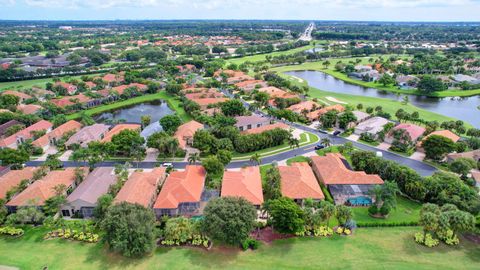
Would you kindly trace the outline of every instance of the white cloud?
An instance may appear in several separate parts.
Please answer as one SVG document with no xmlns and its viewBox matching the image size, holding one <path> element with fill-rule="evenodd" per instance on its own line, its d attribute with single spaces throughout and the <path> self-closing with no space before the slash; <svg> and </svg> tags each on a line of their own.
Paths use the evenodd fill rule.
<svg viewBox="0 0 480 270">
<path fill-rule="evenodd" d="M 6 3 L 12 5 L 17 4 L 22 2 L 29 6 L 48 8 L 91 8 L 102 9 L 120 7 L 138 7 L 169 6 L 202 9 L 215 9 L 237 7 L 244 7 L 242 8 L 276 5 L 289 6 L 316 5 L 341 7 L 348 8 L 378 8 L 433 7 L 458 6 L 479 3 L 475 0 L 362 0 L 267 0 L 194 0 L 0 0 L 0 3 Z"/>
</svg>

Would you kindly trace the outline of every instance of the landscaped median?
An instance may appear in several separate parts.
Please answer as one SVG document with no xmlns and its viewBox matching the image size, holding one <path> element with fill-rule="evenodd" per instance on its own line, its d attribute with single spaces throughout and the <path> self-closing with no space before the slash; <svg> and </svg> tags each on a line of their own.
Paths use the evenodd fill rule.
<svg viewBox="0 0 480 270">
<path fill-rule="evenodd" d="M 274 147 L 269 148 L 254 152 L 252 152 L 244 154 L 236 153 L 234 154 L 232 159 L 233 161 L 246 160 L 250 159 L 254 154 L 259 154 L 261 158 L 262 157 L 266 157 L 274 155 L 292 150 L 292 148 L 288 143 L 284 143 L 284 144 Z M 318 136 L 312 133 L 306 132 L 301 134 L 300 135 L 300 141 L 299 145 L 300 147 L 318 142 L 319 140 Z"/>
</svg>

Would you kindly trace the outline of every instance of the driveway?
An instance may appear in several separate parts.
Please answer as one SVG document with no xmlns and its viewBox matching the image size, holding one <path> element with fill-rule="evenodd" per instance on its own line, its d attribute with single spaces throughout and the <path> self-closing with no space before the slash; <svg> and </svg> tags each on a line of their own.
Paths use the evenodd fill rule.
<svg viewBox="0 0 480 270">
<path fill-rule="evenodd" d="M 68 161 L 70 156 L 71 156 L 73 152 L 72 150 L 68 150 L 66 151 L 58 158 L 62 161 Z"/>
<path fill-rule="evenodd" d="M 391 144 L 383 142 L 384 143 L 379 144 L 377 147 L 377 148 L 385 151 L 389 151 L 388 150 L 391 146 Z"/>
<path fill-rule="evenodd" d="M 44 154 L 37 159 L 39 161 L 46 161 L 46 160 L 48 156 L 48 155 L 55 154 L 57 153 L 57 149 L 54 147 L 50 147 L 45 150 L 44 149 Z"/>
<path fill-rule="evenodd" d="M 423 161 L 425 157 L 425 153 L 419 152 L 417 151 L 413 153 L 410 157 L 412 159 L 419 161 Z"/>
<path fill-rule="evenodd" d="M 159 153 L 159 151 L 157 149 L 153 148 L 148 148 L 146 152 L 146 158 L 143 160 L 146 162 L 153 162 L 157 161 L 157 157 Z"/>
<path fill-rule="evenodd" d="M 347 139 L 353 141 L 358 141 L 360 137 L 361 136 L 354 134 L 352 134 L 345 139 Z"/>
</svg>

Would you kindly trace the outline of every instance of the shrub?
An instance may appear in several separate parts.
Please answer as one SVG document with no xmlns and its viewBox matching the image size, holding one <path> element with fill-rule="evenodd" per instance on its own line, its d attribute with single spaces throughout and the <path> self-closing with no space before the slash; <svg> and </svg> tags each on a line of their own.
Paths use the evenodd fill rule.
<svg viewBox="0 0 480 270">
<path fill-rule="evenodd" d="M 380 214 L 383 216 L 384 216 L 388 215 L 391 209 L 390 208 L 390 207 L 384 204 L 379 210 Z"/>
<path fill-rule="evenodd" d="M 344 230 L 342 227 L 338 227 L 336 230 L 336 233 L 339 234 L 343 234 Z"/>
<path fill-rule="evenodd" d="M 0 230 L 0 234 L 14 236 L 20 236 L 24 234 L 24 230 L 20 228 L 10 227 L 12 226 L 7 226 L 5 227 L 1 227 Z"/>
<path fill-rule="evenodd" d="M 378 212 L 379 211 L 376 205 L 371 205 L 368 209 L 368 213 L 372 215 L 376 215 Z"/>
<path fill-rule="evenodd" d="M 241 245 L 243 250 L 245 251 L 250 248 L 250 249 L 255 250 L 259 248 L 260 244 L 260 242 L 256 240 L 251 238 L 248 238 L 242 242 Z"/>
<path fill-rule="evenodd" d="M 424 245 L 428 247 L 433 247 L 438 245 L 439 244 L 439 240 L 434 238 L 433 237 L 430 233 L 428 233 L 425 235 L 425 239 L 423 233 L 419 233 L 421 232 L 414 234 L 414 238 L 417 243 Z"/>
</svg>

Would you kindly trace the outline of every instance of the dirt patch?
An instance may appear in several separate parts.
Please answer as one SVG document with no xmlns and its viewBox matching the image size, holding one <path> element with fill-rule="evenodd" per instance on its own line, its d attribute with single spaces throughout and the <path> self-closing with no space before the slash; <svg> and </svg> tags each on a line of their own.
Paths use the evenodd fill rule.
<svg viewBox="0 0 480 270">
<path fill-rule="evenodd" d="M 463 235 L 465 239 L 466 239 L 476 244 L 480 244 L 480 235 L 473 234 L 467 233 Z"/>
<path fill-rule="evenodd" d="M 276 232 L 270 227 L 266 227 L 258 231 L 252 232 L 250 236 L 255 239 L 269 244 L 273 242 L 275 240 L 282 239 L 286 239 L 290 238 L 295 237 L 295 235 L 287 234 L 281 234 Z"/>
</svg>

